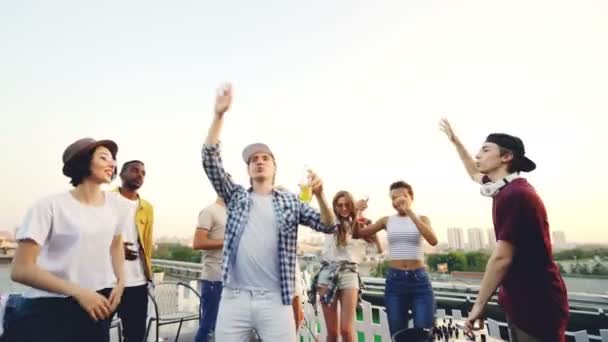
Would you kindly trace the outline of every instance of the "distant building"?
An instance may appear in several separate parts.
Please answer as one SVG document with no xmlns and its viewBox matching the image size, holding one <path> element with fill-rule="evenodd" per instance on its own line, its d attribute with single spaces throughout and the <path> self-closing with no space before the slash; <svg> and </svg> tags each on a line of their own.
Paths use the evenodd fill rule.
<svg viewBox="0 0 608 342">
<path fill-rule="evenodd" d="M 468 232 L 468 244 L 469 250 L 473 250 L 474 251 L 483 249 L 484 246 L 483 241 L 483 234 L 481 229 L 479 228 L 469 228 L 467 232 Z"/>
<path fill-rule="evenodd" d="M 465 249 L 464 234 L 463 229 L 461 228 L 448 228 L 448 245 L 450 249 L 458 249 L 462 250 Z"/>
<path fill-rule="evenodd" d="M 565 234 L 563 231 L 553 231 L 552 234 L 552 243 L 555 249 L 556 248 L 564 248 L 567 246 L 567 242 Z"/>
</svg>

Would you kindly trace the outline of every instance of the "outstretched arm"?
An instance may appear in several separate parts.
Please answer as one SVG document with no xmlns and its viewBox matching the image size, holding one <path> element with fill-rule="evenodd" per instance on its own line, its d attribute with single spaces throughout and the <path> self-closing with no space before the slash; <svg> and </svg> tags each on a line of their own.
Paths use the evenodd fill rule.
<svg viewBox="0 0 608 342">
<path fill-rule="evenodd" d="M 220 153 L 219 142 L 220 134 L 223 123 L 223 118 L 225 113 L 229 108 L 232 101 L 232 86 L 228 84 L 220 88 L 217 95 L 216 100 L 213 119 L 208 131 L 208 134 L 202 152 L 202 161 L 203 167 L 209 179 L 217 194 L 223 199 L 225 203 L 229 203 L 232 195 L 238 187 L 224 170 L 222 159 Z"/>
<path fill-rule="evenodd" d="M 440 122 L 440 128 L 446 135 L 455 147 L 460 158 L 467 172 L 472 180 L 477 183 L 482 184 L 482 174 L 478 170 L 474 160 L 470 154 L 466 149 L 460 140 L 456 135 L 453 130 L 448 120 L 444 118 Z"/>
</svg>

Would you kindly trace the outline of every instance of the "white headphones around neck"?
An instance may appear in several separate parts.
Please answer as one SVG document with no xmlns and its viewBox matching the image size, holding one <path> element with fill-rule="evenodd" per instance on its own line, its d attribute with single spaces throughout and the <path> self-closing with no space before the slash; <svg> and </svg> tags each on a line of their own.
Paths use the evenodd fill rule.
<svg viewBox="0 0 608 342">
<path fill-rule="evenodd" d="M 518 173 L 513 173 L 495 182 L 488 182 L 481 185 L 480 192 L 483 196 L 490 197 L 494 197 L 502 189 L 512 181 L 520 177 Z"/>
</svg>

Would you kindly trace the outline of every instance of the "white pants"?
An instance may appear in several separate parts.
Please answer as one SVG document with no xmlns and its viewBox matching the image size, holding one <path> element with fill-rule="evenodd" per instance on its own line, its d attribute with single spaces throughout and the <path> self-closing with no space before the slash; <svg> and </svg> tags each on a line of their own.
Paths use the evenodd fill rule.
<svg viewBox="0 0 608 342">
<path fill-rule="evenodd" d="M 227 342 L 250 342 L 251 330 L 255 329 L 263 342 L 285 342 L 296 341 L 296 331 L 292 307 L 291 305 L 283 305 L 280 293 L 261 291 L 240 290 L 224 288 L 221 297 L 215 332 L 216 341 Z"/>
</svg>

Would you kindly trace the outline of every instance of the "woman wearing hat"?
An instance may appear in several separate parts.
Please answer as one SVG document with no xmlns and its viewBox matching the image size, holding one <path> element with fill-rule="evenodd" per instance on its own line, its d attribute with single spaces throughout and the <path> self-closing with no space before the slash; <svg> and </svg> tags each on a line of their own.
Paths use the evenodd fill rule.
<svg viewBox="0 0 608 342">
<path fill-rule="evenodd" d="M 110 183 L 115 174 L 117 146 L 112 140 L 97 141 L 91 138 L 83 138 L 68 146 L 63 155 L 63 174 L 69 177 L 74 189 L 42 199 L 29 210 L 16 234 L 18 245 L 15 255 L 11 278 L 27 287 L 7 329 L 8 339 L 22 342 L 37 341 L 109 341 L 110 318 L 120 301 L 124 286 L 123 269 L 124 253 L 120 234 L 128 219 L 128 208 L 119 198 L 101 190 L 101 184 Z"/>
</svg>

